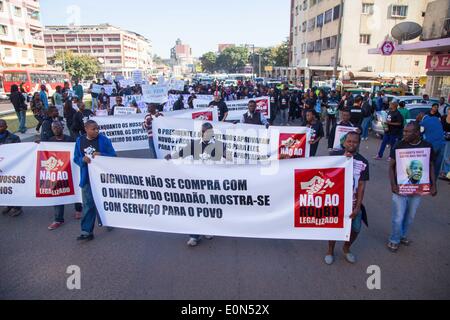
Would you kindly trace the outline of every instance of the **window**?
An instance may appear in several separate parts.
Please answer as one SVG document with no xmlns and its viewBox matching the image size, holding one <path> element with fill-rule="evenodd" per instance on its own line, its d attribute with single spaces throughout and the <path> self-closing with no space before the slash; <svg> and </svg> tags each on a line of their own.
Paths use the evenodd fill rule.
<svg viewBox="0 0 450 320">
<path fill-rule="evenodd" d="M 370 41 L 371 35 L 367 34 L 361 34 L 360 37 L 360 44 L 368 44 L 366 45 L 370 44 Z"/>
<path fill-rule="evenodd" d="M 121 49 L 109 49 L 109 52 L 112 53 L 120 53 L 121 51 Z"/>
<path fill-rule="evenodd" d="M 321 52 L 321 46 L 322 42 L 321 40 L 317 40 L 316 42 L 315 40 L 315 44 L 314 51 L 317 52 Z"/>
<path fill-rule="evenodd" d="M 98 38 L 92 38 L 92 42 L 103 42 L 103 38 L 102 38 L 96 37 Z"/>
<path fill-rule="evenodd" d="M 308 7 L 307 0 L 304 0 L 303 3 L 303 11 L 306 11 Z"/>
<path fill-rule="evenodd" d="M 7 26 L 3 25 L 0 25 L 0 36 L 3 35 L 8 35 L 8 30 Z"/>
<path fill-rule="evenodd" d="M 313 18 L 309 20 L 308 23 L 308 28 L 307 26 L 308 31 L 311 31 L 315 29 L 315 18 Z"/>
<path fill-rule="evenodd" d="M 26 50 L 22 50 L 22 58 L 27 59 L 28 57 L 28 51 Z"/>
<path fill-rule="evenodd" d="M 25 39 L 25 30 L 23 29 L 18 29 L 18 31 L 20 39 Z"/>
<path fill-rule="evenodd" d="M 341 10 L 340 5 L 336 5 L 338 6 L 334 7 L 333 14 L 333 21 L 339 19 L 340 17 L 340 12 Z"/>
<path fill-rule="evenodd" d="M 19 7 L 15 6 L 14 9 L 14 15 L 17 17 L 22 17 L 22 9 Z"/>
<path fill-rule="evenodd" d="M 307 46 L 307 50 L 310 54 L 310 52 L 314 52 L 314 42 L 309 42 Z"/>
<path fill-rule="evenodd" d="M 333 13 L 333 9 L 331 9 L 325 12 L 325 17 L 324 21 L 325 19 L 324 23 L 326 24 L 332 21 Z"/>
<path fill-rule="evenodd" d="M 28 81 L 27 77 L 27 73 L 23 72 L 19 72 L 21 73 L 5 73 L 4 76 L 5 81 L 12 82 L 24 82 Z M 10 48 L 9 50 L 11 50 Z M 5 51 L 6 53 L 6 50 Z"/>
<path fill-rule="evenodd" d="M 306 48 L 307 44 L 305 43 L 304 42 L 301 46 L 301 53 L 305 53 L 306 52 Z"/>
<path fill-rule="evenodd" d="M 415 63 L 414 63 L 417 68 L 420 64 L 420 61 L 415 61 Z"/>
<path fill-rule="evenodd" d="M 321 14 L 317 16 L 316 19 L 316 27 L 319 28 L 323 26 L 324 19 L 324 15 L 322 14 Z"/>
<path fill-rule="evenodd" d="M 365 14 L 369 15 L 373 15 L 374 11 L 374 4 L 372 3 L 363 3 L 362 6 L 362 13 Z"/>
<path fill-rule="evenodd" d="M 392 5 L 391 13 L 391 17 L 398 17 L 405 18 L 407 17 L 408 7 L 409 6 L 403 5 Z"/>
<path fill-rule="evenodd" d="M 93 51 L 92 49 L 93 53 L 104 53 L 104 49 L 93 49 Z"/>
<path fill-rule="evenodd" d="M 330 40 L 330 49 L 335 49 L 337 44 L 337 36 L 332 36 Z"/>
<path fill-rule="evenodd" d="M 5 48 L 5 56 L 8 57 L 12 57 L 12 49 L 10 48 Z"/>
<path fill-rule="evenodd" d="M 322 39 L 322 50 L 326 50 L 330 49 L 331 45 L 331 38 L 329 37 Z"/>
<path fill-rule="evenodd" d="M 0 12 L 3 12 L 4 10 L 4 1 L 0 1 Z"/>
<path fill-rule="evenodd" d="M 310 7 L 314 6 L 317 2 L 317 0 L 310 0 Z"/>
<path fill-rule="evenodd" d="M 108 38 L 107 41 L 112 42 L 120 42 L 120 38 Z"/>
<path fill-rule="evenodd" d="M 302 32 L 306 32 L 307 26 L 307 22 L 303 22 L 302 25 Z"/>
</svg>

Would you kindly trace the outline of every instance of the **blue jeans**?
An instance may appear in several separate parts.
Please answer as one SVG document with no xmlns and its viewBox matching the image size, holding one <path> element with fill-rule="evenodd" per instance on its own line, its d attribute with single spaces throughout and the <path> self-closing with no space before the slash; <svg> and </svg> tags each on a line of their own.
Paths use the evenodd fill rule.
<svg viewBox="0 0 450 320">
<path fill-rule="evenodd" d="M 444 156 L 442 164 L 441 172 L 446 175 L 450 172 L 450 141 L 447 141 L 444 153 Z"/>
<path fill-rule="evenodd" d="M 94 230 L 96 217 L 97 217 L 97 210 L 93 196 L 90 184 L 88 184 L 82 188 L 83 213 L 83 218 L 81 224 L 82 235 L 92 235 Z"/>
<path fill-rule="evenodd" d="M 23 111 L 17 112 L 16 113 L 19 123 L 19 127 L 18 131 L 22 133 L 25 133 L 27 131 L 26 124 L 26 112 L 24 109 Z"/>
<path fill-rule="evenodd" d="M 390 238 L 390 242 L 394 244 L 400 244 L 401 239 L 406 238 L 408 233 L 409 228 L 413 222 L 417 212 L 419 206 L 421 202 L 421 196 L 401 196 L 394 194 L 393 197 L 392 220 L 392 234 Z"/>
<path fill-rule="evenodd" d="M 282 109 L 280 110 L 281 114 L 281 125 L 287 125 L 289 120 L 289 110 L 287 107 L 286 109 Z"/>
<path fill-rule="evenodd" d="M 383 138 L 383 139 L 380 150 L 378 155 L 381 159 L 384 155 L 384 153 L 386 148 L 388 144 L 393 148 L 397 142 L 398 138 L 397 136 L 389 134 L 385 134 Z"/>
<path fill-rule="evenodd" d="M 64 223 L 64 212 L 65 206 L 63 205 L 57 205 L 59 206 L 54 206 L 55 214 L 54 222 L 55 221 L 56 222 Z M 75 211 L 77 212 L 81 212 L 82 210 L 82 206 L 80 203 L 76 203 L 78 204 L 75 204 Z"/>
<path fill-rule="evenodd" d="M 150 159 L 157 159 L 157 156 L 154 143 L 153 138 L 149 138 L 149 145 L 150 155 Z"/>
<path fill-rule="evenodd" d="M 369 128 L 371 127 L 372 117 L 371 115 L 370 117 L 364 118 L 362 124 L 362 137 L 363 139 L 367 139 L 369 136 Z"/>
</svg>

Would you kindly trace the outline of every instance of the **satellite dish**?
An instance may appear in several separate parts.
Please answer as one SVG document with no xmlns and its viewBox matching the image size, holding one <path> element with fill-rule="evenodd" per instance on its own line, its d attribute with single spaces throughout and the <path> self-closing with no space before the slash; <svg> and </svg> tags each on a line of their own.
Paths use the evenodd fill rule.
<svg viewBox="0 0 450 320">
<path fill-rule="evenodd" d="M 398 24 L 393 28 L 391 33 L 394 39 L 398 40 L 400 44 L 404 41 L 412 40 L 418 37 L 422 34 L 422 28 L 418 23 L 412 22 L 403 22 Z"/>
</svg>

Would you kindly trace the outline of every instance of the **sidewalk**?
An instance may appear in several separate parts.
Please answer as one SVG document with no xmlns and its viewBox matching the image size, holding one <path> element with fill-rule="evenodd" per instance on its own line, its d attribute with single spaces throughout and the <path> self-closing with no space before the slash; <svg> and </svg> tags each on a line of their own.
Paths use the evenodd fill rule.
<svg viewBox="0 0 450 320">
<path fill-rule="evenodd" d="M 34 142 L 36 137 L 40 136 L 39 135 L 36 131 L 35 128 L 30 128 L 32 129 L 28 129 L 28 131 L 24 134 L 23 134 L 19 132 L 13 133 L 16 135 L 21 139 L 21 142 Z"/>
</svg>

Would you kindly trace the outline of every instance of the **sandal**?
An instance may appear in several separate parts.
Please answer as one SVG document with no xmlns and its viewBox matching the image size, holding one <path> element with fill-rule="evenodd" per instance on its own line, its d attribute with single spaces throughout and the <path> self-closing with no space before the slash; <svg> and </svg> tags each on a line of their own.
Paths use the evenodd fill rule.
<svg viewBox="0 0 450 320">
<path fill-rule="evenodd" d="M 391 242 L 389 242 L 387 246 L 390 251 L 394 253 L 396 253 L 398 251 L 399 247 L 399 245 L 397 244 L 395 244 Z"/>
</svg>

